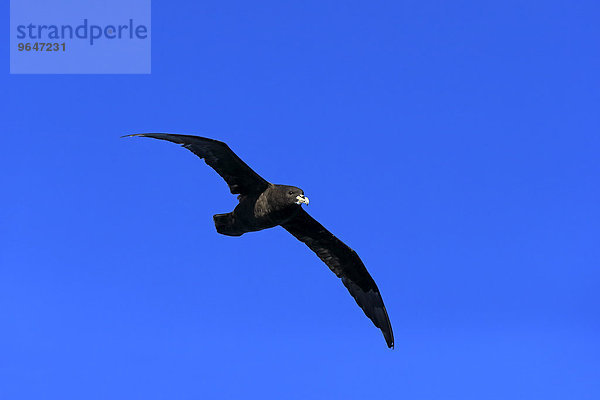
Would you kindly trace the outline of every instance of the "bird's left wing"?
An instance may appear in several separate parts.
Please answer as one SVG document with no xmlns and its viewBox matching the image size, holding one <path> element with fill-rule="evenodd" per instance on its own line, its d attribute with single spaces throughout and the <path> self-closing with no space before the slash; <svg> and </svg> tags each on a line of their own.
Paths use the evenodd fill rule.
<svg viewBox="0 0 600 400">
<path fill-rule="evenodd" d="M 229 187 L 232 194 L 240 194 L 244 195 L 257 193 L 261 193 L 268 187 L 269 183 L 253 170 L 232 151 L 226 143 L 212 139 L 197 136 L 176 134 L 158 133 L 145 133 L 141 134 L 125 135 L 129 136 L 148 137 L 168 141 L 179 144 L 188 149 L 202 159 L 220 175 L 225 180 Z"/>
<path fill-rule="evenodd" d="M 378 288 L 357 253 L 332 234 L 306 212 L 302 208 L 296 216 L 281 226 L 309 247 L 342 281 L 363 311 L 382 332 L 389 348 L 393 348 L 394 342 L 393 332 L 386 309 Z"/>
</svg>

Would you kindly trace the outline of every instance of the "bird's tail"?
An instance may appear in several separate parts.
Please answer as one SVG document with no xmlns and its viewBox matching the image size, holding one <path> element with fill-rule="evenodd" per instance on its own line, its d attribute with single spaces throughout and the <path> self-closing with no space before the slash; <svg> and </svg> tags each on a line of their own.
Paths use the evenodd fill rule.
<svg viewBox="0 0 600 400">
<path fill-rule="evenodd" d="M 235 217 L 232 212 L 225 214 L 217 214 L 213 216 L 213 218 L 217 232 L 224 235 L 231 236 L 240 236 L 245 232 L 241 232 L 235 225 Z"/>
</svg>

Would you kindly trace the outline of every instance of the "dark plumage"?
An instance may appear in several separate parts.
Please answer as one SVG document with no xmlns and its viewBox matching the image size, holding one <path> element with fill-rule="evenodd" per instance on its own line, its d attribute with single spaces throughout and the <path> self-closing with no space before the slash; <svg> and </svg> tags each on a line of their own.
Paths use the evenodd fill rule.
<svg viewBox="0 0 600 400">
<path fill-rule="evenodd" d="M 231 236 L 240 236 L 247 232 L 256 231 L 280 225 L 310 248 L 342 281 L 363 311 L 382 332 L 389 348 L 393 348 L 394 342 L 392 328 L 378 288 L 356 252 L 346 245 L 326 229 L 301 208 L 301 203 L 308 204 L 308 200 L 301 189 L 291 186 L 271 184 L 255 172 L 236 155 L 225 143 L 211 139 L 195 136 L 159 133 L 148 133 L 127 136 L 151 137 L 180 144 L 201 158 L 219 174 L 227 183 L 232 194 L 238 194 L 239 203 L 231 213 L 213 215 L 217 232 Z"/>
</svg>

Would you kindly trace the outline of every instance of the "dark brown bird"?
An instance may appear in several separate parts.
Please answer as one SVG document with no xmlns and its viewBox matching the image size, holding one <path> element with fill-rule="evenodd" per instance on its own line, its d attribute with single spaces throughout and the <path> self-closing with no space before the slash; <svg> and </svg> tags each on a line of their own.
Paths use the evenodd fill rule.
<svg viewBox="0 0 600 400">
<path fill-rule="evenodd" d="M 231 213 L 213 215 L 217 232 L 229 236 L 240 236 L 245 233 L 274 227 L 280 225 L 299 240 L 307 245 L 341 280 L 363 311 L 382 332 L 388 346 L 393 349 L 394 343 L 392 328 L 379 290 L 356 252 L 342 242 L 308 214 L 300 205 L 310 203 L 302 189 L 292 186 L 271 184 L 255 172 L 236 155 L 225 143 L 215 140 L 196 136 L 160 133 L 146 133 L 126 136 L 148 137 L 177 143 L 188 149 L 202 159 L 226 181 L 232 194 L 238 194 L 239 203 Z"/>
</svg>

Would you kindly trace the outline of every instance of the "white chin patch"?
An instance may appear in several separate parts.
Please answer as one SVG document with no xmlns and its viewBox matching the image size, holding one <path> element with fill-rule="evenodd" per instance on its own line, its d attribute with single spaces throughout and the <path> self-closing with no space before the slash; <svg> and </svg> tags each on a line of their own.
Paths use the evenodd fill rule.
<svg viewBox="0 0 600 400">
<path fill-rule="evenodd" d="M 306 197 L 302 195 L 300 195 L 295 198 L 297 199 L 296 204 L 298 204 L 299 205 L 303 203 L 307 205 L 309 204 L 309 199 Z"/>
</svg>

